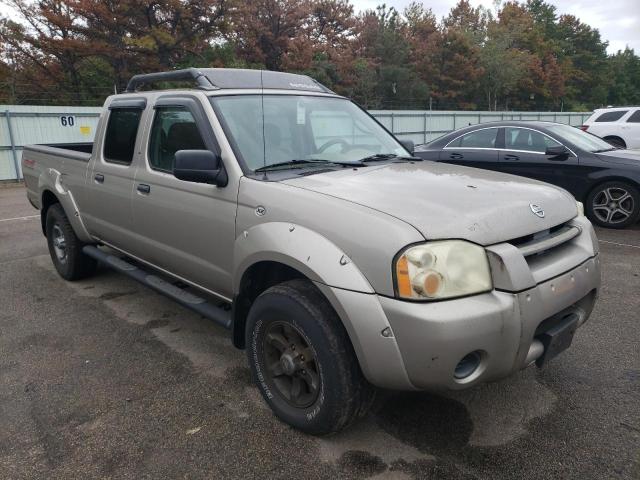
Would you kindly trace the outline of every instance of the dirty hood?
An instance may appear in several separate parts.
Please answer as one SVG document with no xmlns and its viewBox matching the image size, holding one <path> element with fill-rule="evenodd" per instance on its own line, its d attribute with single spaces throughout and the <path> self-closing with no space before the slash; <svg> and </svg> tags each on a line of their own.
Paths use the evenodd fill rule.
<svg viewBox="0 0 640 480">
<path fill-rule="evenodd" d="M 283 183 L 339 198 L 365 206 L 396 217 L 415 227 L 427 239 L 440 239 L 453 238 L 464 239 L 484 245 L 497 243 L 533 233 L 561 224 L 576 216 L 577 210 L 575 201 L 569 193 L 560 188 L 526 178 L 483 170 L 427 161 L 412 163 L 395 163 L 322 173 L 284 180 Z M 543 219 L 532 212 L 532 203 L 545 211 Z"/>
</svg>

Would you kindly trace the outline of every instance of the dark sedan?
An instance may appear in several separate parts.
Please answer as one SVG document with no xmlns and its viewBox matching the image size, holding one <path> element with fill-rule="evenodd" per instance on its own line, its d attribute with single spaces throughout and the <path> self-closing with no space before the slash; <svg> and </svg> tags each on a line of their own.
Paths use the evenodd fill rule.
<svg viewBox="0 0 640 480">
<path fill-rule="evenodd" d="M 415 156 L 430 160 L 488 169 L 533 178 L 565 188 L 584 204 L 586 214 L 597 225 L 612 228 L 623 228 L 635 223 L 640 217 L 640 152 L 615 148 L 600 138 L 567 125 L 540 121 L 489 122 L 471 126 L 449 133 L 427 144 L 415 147 Z"/>
</svg>

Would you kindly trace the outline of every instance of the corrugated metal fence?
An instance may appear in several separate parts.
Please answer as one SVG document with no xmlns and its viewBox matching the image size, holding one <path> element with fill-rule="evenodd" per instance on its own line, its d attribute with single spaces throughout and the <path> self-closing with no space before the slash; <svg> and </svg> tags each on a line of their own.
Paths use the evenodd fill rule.
<svg viewBox="0 0 640 480">
<path fill-rule="evenodd" d="M 20 167 L 21 156 L 24 145 L 39 143 L 63 143 L 92 141 L 102 107 L 26 106 L 0 105 L 0 180 L 14 180 L 22 177 Z M 467 125 L 499 120 L 543 120 L 560 122 L 576 126 L 584 122 L 591 113 L 543 112 L 482 112 L 460 111 L 370 111 L 375 117 L 399 138 L 413 140 L 416 144 L 425 143 L 445 133 Z"/>
</svg>

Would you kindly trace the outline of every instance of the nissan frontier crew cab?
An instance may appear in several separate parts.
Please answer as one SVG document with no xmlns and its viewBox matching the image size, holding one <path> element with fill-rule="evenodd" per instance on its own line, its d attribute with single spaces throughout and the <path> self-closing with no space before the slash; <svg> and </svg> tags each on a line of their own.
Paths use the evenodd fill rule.
<svg viewBox="0 0 640 480">
<path fill-rule="evenodd" d="M 541 367 L 570 345 L 577 328 L 585 323 L 593 308 L 601 281 L 598 245 L 593 228 L 572 196 L 562 189 L 533 180 L 488 171 L 420 160 L 360 107 L 306 76 L 257 70 L 191 69 L 132 77 L 126 92 L 107 98 L 93 144 L 35 145 L 25 147 L 22 164 L 29 200 L 40 212 L 52 260 L 60 276 L 72 282 L 95 272 L 97 261 L 133 278 L 230 330 L 234 345 L 246 351 L 252 375 L 266 402 L 280 419 L 305 432 L 323 434 L 341 430 L 368 410 L 377 387 L 401 390 L 461 389 L 502 378 L 533 364 Z M 195 82 L 193 89 L 148 90 L 154 82 Z"/>
</svg>

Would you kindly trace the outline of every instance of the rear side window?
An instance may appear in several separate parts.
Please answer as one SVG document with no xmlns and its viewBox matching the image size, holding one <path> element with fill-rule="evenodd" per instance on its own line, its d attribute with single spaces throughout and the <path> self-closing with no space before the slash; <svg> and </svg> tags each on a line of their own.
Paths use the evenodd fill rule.
<svg viewBox="0 0 640 480">
<path fill-rule="evenodd" d="M 640 123 L 640 110 L 636 110 L 627 120 L 627 123 Z"/>
<path fill-rule="evenodd" d="M 154 169 L 169 172 L 173 172 L 176 152 L 180 150 L 205 150 L 206 146 L 198 129 L 194 117 L 186 107 L 158 107 L 156 111 L 150 135 L 149 154 L 150 167 Z"/>
<path fill-rule="evenodd" d="M 618 120 L 628 112 L 628 110 L 624 110 L 626 111 L 616 111 L 606 112 L 602 114 L 597 118 L 596 117 L 595 122 L 613 122 Z"/>
<path fill-rule="evenodd" d="M 495 148 L 498 129 L 496 128 L 489 128 L 475 131 L 462 136 L 448 144 L 447 147 L 470 148 Z"/>
<path fill-rule="evenodd" d="M 129 165 L 132 161 L 133 157 L 136 138 L 142 112 L 140 109 L 126 108 L 115 108 L 110 110 L 104 145 L 104 155 L 105 161 L 109 162 Z"/>
</svg>

